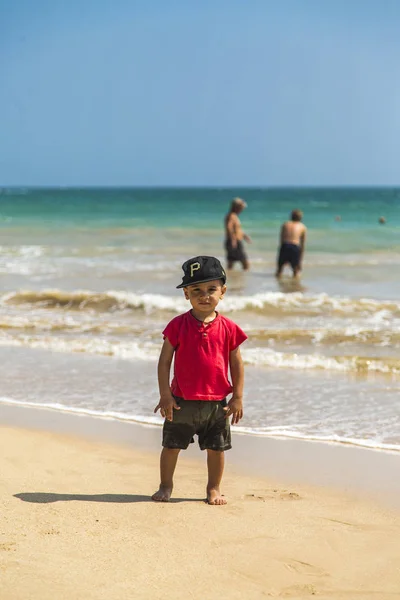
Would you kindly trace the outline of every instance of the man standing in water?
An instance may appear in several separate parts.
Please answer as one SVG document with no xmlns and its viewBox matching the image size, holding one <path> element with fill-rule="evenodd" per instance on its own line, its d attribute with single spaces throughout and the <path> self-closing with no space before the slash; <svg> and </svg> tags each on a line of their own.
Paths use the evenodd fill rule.
<svg viewBox="0 0 400 600">
<path fill-rule="evenodd" d="M 306 236 L 307 229 L 301 221 L 304 213 L 297 209 L 292 211 L 291 216 L 291 220 L 284 223 L 281 228 L 280 239 L 280 247 L 277 264 L 276 278 L 281 276 L 285 264 L 290 264 L 293 272 L 293 277 L 297 278 L 302 268 L 302 262 L 304 253 Z"/>
<path fill-rule="evenodd" d="M 240 262 L 244 270 L 249 270 L 249 261 L 243 245 L 243 240 L 251 244 L 251 238 L 243 232 L 238 214 L 239 215 L 247 206 L 246 202 L 240 198 L 234 198 L 229 212 L 225 218 L 225 232 L 226 236 L 225 241 L 225 246 L 227 258 L 227 269 L 232 269 L 234 262 Z"/>
</svg>

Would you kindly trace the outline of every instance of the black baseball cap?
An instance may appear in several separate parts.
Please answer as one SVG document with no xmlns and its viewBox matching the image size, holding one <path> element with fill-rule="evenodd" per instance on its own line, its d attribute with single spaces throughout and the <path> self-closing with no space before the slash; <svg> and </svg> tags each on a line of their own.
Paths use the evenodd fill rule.
<svg viewBox="0 0 400 600">
<path fill-rule="evenodd" d="M 198 283 L 202 283 L 214 280 L 222 280 L 225 285 L 226 279 L 226 274 L 220 262 L 217 258 L 208 256 L 197 256 L 186 261 L 182 266 L 184 274 L 181 284 L 176 287 L 181 288 Z"/>
</svg>

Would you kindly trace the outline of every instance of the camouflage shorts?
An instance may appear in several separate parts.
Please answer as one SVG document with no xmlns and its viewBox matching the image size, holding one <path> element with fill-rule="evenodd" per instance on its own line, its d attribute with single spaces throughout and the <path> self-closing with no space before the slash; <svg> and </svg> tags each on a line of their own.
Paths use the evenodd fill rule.
<svg viewBox="0 0 400 600">
<path fill-rule="evenodd" d="M 229 419 L 225 417 L 226 413 L 223 409 L 227 404 L 226 399 L 219 401 L 211 401 L 185 400 L 181 398 L 175 398 L 180 410 L 173 409 L 173 421 L 169 421 L 165 420 L 163 428 L 163 439 L 162 444 L 164 448 L 187 449 L 189 444 L 194 442 L 193 436 L 197 433 L 199 445 L 201 450 L 208 449 L 218 451 L 224 451 L 231 448 L 231 437 Z"/>
</svg>

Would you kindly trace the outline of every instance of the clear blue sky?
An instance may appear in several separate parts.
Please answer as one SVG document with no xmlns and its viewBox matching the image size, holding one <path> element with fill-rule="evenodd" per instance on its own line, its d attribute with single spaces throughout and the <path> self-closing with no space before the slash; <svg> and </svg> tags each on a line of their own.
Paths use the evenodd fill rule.
<svg viewBox="0 0 400 600">
<path fill-rule="evenodd" d="M 266 185 L 400 185 L 400 2 L 395 0 L 0 0 L 0 185 Z"/>
</svg>

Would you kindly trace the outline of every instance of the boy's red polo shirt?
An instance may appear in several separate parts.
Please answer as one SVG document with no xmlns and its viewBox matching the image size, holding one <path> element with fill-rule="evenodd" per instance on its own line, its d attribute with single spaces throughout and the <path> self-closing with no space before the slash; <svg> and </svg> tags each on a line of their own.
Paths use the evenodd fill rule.
<svg viewBox="0 0 400 600">
<path fill-rule="evenodd" d="M 230 352 L 235 349 L 248 338 L 239 326 L 229 319 L 219 314 L 211 323 L 206 324 L 196 319 L 189 311 L 174 318 L 167 326 L 163 332 L 164 338 L 167 338 L 175 350 L 174 361 L 174 375 L 171 385 L 171 390 L 174 395 L 189 400 L 219 401 L 226 397 L 233 389 L 228 377 L 229 361 Z"/>
</svg>

